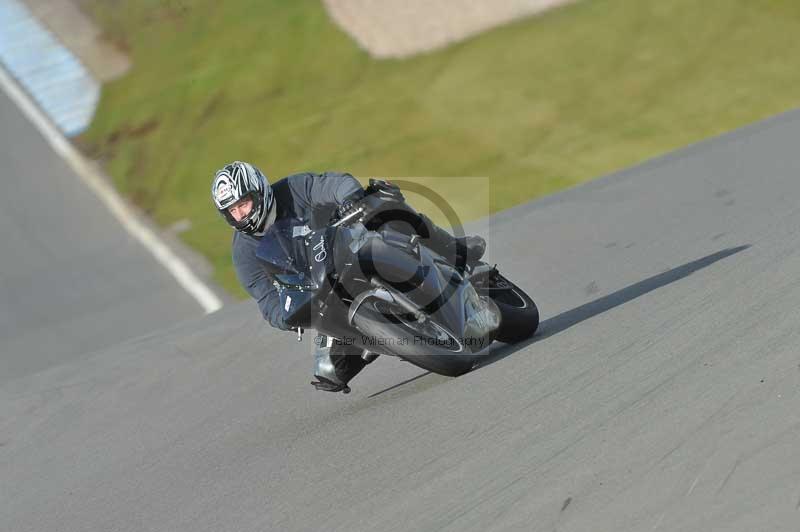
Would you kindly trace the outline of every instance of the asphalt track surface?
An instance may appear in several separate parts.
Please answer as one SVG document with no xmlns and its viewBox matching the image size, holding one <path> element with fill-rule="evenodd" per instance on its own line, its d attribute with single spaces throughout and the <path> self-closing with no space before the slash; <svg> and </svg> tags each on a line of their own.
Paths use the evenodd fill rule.
<svg viewBox="0 0 800 532">
<path fill-rule="evenodd" d="M 0 383 L 34 373 L 54 364 L 60 364 L 89 353 L 202 314 L 202 309 L 151 256 L 141 245 L 129 236 L 101 202 L 89 191 L 67 165 L 52 151 L 47 143 L 4 93 L 0 92 L 0 286 Z"/>
<path fill-rule="evenodd" d="M 455 379 L 428 374 L 395 359 L 380 358 L 355 380 L 350 396 L 313 391 L 310 381 L 310 337 L 298 345 L 292 335 L 265 328 L 250 302 L 0 386 L 0 529 L 18 531 L 466 530 L 607 531 L 796 531 L 800 517 L 800 316 L 797 307 L 800 296 L 800 112 L 792 112 L 549 198 L 509 210 L 493 218 L 491 252 L 511 278 L 518 280 L 540 303 L 543 321 L 535 341 L 516 346 L 499 346 L 481 368 Z"/>
</svg>

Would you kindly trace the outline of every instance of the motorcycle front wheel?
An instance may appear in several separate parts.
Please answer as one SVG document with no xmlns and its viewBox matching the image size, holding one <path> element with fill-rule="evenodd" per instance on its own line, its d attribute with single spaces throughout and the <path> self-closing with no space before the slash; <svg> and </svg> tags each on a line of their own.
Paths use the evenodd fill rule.
<svg viewBox="0 0 800 532">
<path fill-rule="evenodd" d="M 371 299 L 364 302 L 353 317 L 353 325 L 362 333 L 376 339 L 382 349 L 390 354 L 397 356 L 421 368 L 441 375 L 454 377 L 466 373 L 472 369 L 476 360 L 472 352 L 465 348 L 462 341 L 445 328 L 428 318 L 418 321 L 403 309 L 393 304 L 377 299 Z"/>
</svg>

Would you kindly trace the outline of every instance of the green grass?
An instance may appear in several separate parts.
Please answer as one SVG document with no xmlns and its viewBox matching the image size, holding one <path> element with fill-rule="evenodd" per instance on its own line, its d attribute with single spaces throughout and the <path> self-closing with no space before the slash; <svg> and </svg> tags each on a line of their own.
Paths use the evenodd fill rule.
<svg viewBox="0 0 800 532">
<path fill-rule="evenodd" d="M 188 217 L 193 228 L 182 237 L 212 260 L 217 282 L 241 295 L 230 264 L 230 231 L 213 209 L 208 195 L 213 170 L 232 159 L 252 160 L 273 178 L 299 171 L 346 170 L 358 176 L 490 176 L 492 212 L 544 195 L 800 105 L 800 2 L 789 0 L 588 0 L 487 33 L 444 50 L 405 60 L 373 61 L 329 21 L 318 1 L 297 0 L 82 0 L 111 38 L 129 50 L 135 66 L 127 76 L 105 87 L 95 121 L 79 142 L 89 153 L 103 159 L 119 189 L 163 225 Z M 487 197 L 467 194 L 450 180 L 439 189 L 467 219 L 474 205 L 486 205 Z"/>
</svg>

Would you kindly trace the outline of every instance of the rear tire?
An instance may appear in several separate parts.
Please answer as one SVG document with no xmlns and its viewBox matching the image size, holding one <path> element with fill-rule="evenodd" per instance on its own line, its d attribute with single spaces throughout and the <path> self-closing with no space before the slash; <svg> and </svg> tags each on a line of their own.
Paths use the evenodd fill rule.
<svg viewBox="0 0 800 532">
<path fill-rule="evenodd" d="M 501 315 L 501 323 L 494 339 L 506 343 L 514 343 L 524 340 L 533 336 L 538 328 L 539 322 L 539 311 L 534 301 L 522 289 L 498 273 L 484 285 L 475 286 L 480 294 L 490 297 L 499 308 Z"/>
<path fill-rule="evenodd" d="M 353 317 L 353 325 L 362 333 L 369 336 L 386 339 L 405 338 L 409 339 L 408 343 L 400 342 L 392 342 L 383 347 L 389 353 L 405 360 L 423 369 L 445 376 L 455 377 L 468 372 L 473 368 L 476 360 L 475 356 L 461 345 L 456 338 L 459 348 L 453 345 L 449 348 L 427 343 L 421 347 L 414 337 L 424 339 L 417 331 L 411 330 L 404 321 L 387 315 L 384 309 L 376 308 L 376 300 L 372 299 L 364 302 Z M 441 332 L 453 336 L 440 326 L 436 325 Z"/>
</svg>

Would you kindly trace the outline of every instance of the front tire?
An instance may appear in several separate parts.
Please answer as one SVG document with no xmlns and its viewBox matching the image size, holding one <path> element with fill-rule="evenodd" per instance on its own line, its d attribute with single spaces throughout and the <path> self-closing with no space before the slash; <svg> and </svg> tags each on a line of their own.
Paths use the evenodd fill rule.
<svg viewBox="0 0 800 532">
<path fill-rule="evenodd" d="M 408 343 L 398 342 L 391 342 L 384 347 L 389 353 L 405 360 L 421 368 L 440 375 L 455 377 L 469 372 L 475 364 L 475 356 L 461 345 L 460 341 L 442 327 L 429 320 L 433 327 L 428 327 L 428 331 L 413 329 L 410 320 L 404 319 L 402 310 L 398 309 L 396 313 L 388 310 L 381 300 L 370 299 L 364 302 L 353 317 L 353 325 L 364 334 L 375 338 L 394 339 L 409 339 Z M 452 341 L 445 339 L 444 335 L 449 335 Z"/>
</svg>

